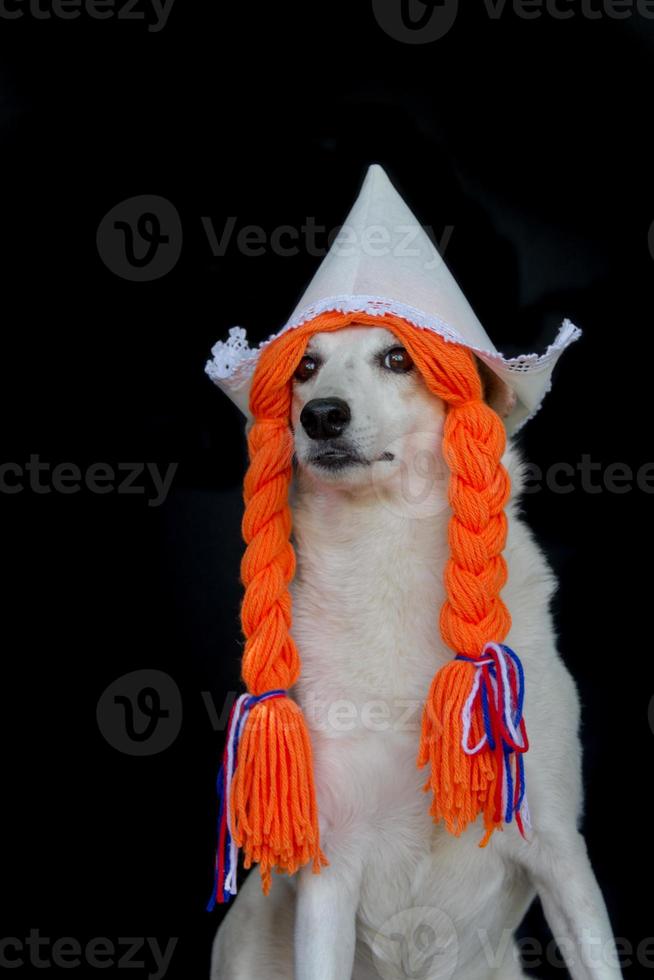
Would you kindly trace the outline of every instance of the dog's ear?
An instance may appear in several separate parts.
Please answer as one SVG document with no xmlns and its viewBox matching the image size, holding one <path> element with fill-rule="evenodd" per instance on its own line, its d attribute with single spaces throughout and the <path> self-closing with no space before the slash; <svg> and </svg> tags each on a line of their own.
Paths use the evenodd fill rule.
<svg viewBox="0 0 654 980">
<path fill-rule="evenodd" d="M 483 387 L 484 401 L 502 418 L 506 418 L 515 406 L 516 400 L 516 394 L 509 386 L 492 371 L 484 361 L 476 357 L 477 368 Z"/>
</svg>

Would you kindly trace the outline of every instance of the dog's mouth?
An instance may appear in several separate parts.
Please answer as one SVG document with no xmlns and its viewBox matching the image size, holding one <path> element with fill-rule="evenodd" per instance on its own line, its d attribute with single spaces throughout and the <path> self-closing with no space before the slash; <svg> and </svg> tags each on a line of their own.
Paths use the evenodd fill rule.
<svg viewBox="0 0 654 980">
<path fill-rule="evenodd" d="M 340 470 L 352 466 L 371 466 L 373 461 L 366 458 L 350 443 L 338 440 L 333 440 L 328 443 L 315 449 L 308 457 L 306 461 L 309 464 L 325 470 Z M 392 460 L 394 457 L 392 453 L 384 453 L 379 460 Z"/>
<path fill-rule="evenodd" d="M 332 470 L 342 469 L 351 466 L 363 466 L 370 465 L 368 461 L 352 448 L 329 446 L 314 452 L 308 457 L 308 463 L 323 469 Z"/>
</svg>

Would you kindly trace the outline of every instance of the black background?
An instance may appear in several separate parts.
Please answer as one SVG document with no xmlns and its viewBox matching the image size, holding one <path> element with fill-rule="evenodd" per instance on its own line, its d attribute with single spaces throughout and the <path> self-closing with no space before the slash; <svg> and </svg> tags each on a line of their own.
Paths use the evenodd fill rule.
<svg viewBox="0 0 654 980">
<path fill-rule="evenodd" d="M 205 977 L 217 917 L 206 914 L 214 846 L 214 779 L 223 733 L 214 731 L 202 692 L 209 692 L 219 712 L 228 693 L 239 689 L 238 582 L 240 487 L 245 461 L 240 415 L 202 374 L 210 346 L 237 322 L 258 340 L 280 327 L 319 262 L 300 245 L 297 256 L 247 255 L 232 241 L 223 257 L 213 256 L 201 218 L 210 217 L 219 233 L 229 216 L 271 232 L 282 223 L 298 227 L 310 216 L 331 230 L 344 220 L 369 162 L 379 162 L 437 240 L 451 227 L 446 259 L 497 346 L 507 353 L 544 349 L 564 315 L 583 327 L 584 337 L 564 355 L 544 408 L 519 437 L 527 458 L 543 467 L 589 455 L 604 468 L 616 461 L 636 468 L 652 460 L 650 380 L 653 190 L 650 134 L 654 20 L 584 16 L 523 19 L 509 7 L 495 19 L 475 0 L 444 37 L 429 44 L 400 43 L 381 29 L 369 3 L 214 5 L 176 1 L 165 28 L 149 32 L 146 20 L 35 19 L 0 20 L 0 109 L 3 173 L 2 460 L 24 465 L 33 452 L 45 463 L 178 463 L 172 490 L 162 507 L 148 507 L 147 494 L 34 492 L 0 493 L 3 648 L 2 704 L 4 791 L 2 846 L 3 935 L 25 937 L 31 927 L 50 937 L 180 937 L 168 977 Z M 617 934 L 635 945 L 654 933 L 649 892 L 652 670 L 650 573 L 652 496 L 635 487 L 624 493 L 585 493 L 576 479 L 571 493 L 528 494 L 524 509 L 560 580 L 555 610 L 561 650 L 580 687 L 584 710 L 586 840 Z M 101 735 L 95 712 L 104 688 L 122 675 L 141 668 L 165 670 L 179 686 L 184 708 L 180 734 L 167 750 L 141 759 L 118 751 Z M 104 265 L 95 243 L 99 221 L 120 201 L 143 194 L 161 195 L 177 208 L 184 232 L 180 259 L 170 273 L 152 282 L 130 282 Z M 537 906 L 523 931 L 548 941 Z M 540 976 L 565 976 L 565 970 L 542 967 Z M 635 965 L 625 975 L 650 975 Z"/>
</svg>

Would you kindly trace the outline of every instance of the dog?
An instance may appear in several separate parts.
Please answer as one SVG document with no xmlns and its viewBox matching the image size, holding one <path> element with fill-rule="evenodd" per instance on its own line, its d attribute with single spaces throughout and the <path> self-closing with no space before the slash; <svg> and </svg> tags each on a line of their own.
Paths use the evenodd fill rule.
<svg viewBox="0 0 654 980">
<path fill-rule="evenodd" d="M 249 874 L 217 933 L 212 952 L 212 980 L 382 980 L 418 977 L 428 980 L 511 980 L 524 976 L 513 935 L 537 894 L 573 980 L 616 980 L 620 975 L 609 920 L 579 829 L 582 806 L 580 706 L 574 681 L 560 658 L 549 605 L 556 583 L 550 567 L 518 511 L 525 464 L 509 439 L 503 460 L 512 482 L 505 552 L 510 577 L 501 595 L 512 613 L 511 646 L 520 652 L 527 680 L 525 708 L 531 747 L 524 760 L 532 826 L 525 841 L 512 823 L 480 849 L 483 828 L 478 821 L 456 838 L 430 816 L 425 773 L 416 766 L 422 704 L 434 673 L 454 655 L 439 638 L 439 611 L 444 598 L 443 570 L 448 553 L 447 467 L 440 453 L 446 408 L 427 388 L 406 352 L 388 329 L 353 326 L 312 336 L 293 380 L 292 419 L 295 456 L 291 502 L 297 569 L 292 588 L 294 638 L 302 657 L 302 674 L 292 693 L 304 711 L 311 736 L 322 846 L 330 865 L 315 875 L 308 865 L 292 876 L 274 875 L 271 893 L 264 897 L 257 874 Z M 513 404 L 511 391 L 479 361 L 486 401 L 502 416 Z"/>
</svg>

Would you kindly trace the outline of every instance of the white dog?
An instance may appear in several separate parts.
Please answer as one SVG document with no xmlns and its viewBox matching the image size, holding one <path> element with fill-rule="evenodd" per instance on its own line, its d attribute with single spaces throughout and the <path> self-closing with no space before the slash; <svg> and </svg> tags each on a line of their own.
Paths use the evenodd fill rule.
<svg viewBox="0 0 654 980">
<path fill-rule="evenodd" d="M 582 805 L 579 705 L 575 685 L 558 654 L 548 605 L 556 583 L 543 555 L 519 516 L 517 501 L 521 487 L 521 460 L 510 443 L 503 459 L 513 482 L 506 556 L 510 576 L 502 595 L 514 619 L 508 642 L 520 654 L 527 678 L 525 711 L 531 746 L 525 761 L 532 829 L 526 842 L 512 823 L 480 850 L 481 820 L 457 838 L 429 816 L 430 794 L 421 791 L 428 774 L 416 767 L 422 705 L 435 671 L 454 655 L 439 639 L 439 610 L 444 598 L 443 571 L 448 552 L 447 469 L 439 455 L 445 407 L 426 387 L 395 337 L 385 329 L 352 327 L 312 337 L 295 379 L 292 414 L 297 464 L 292 502 L 298 567 L 293 587 L 293 632 L 302 660 L 301 678 L 293 692 L 305 713 L 312 739 L 322 847 L 331 863 L 317 876 L 307 866 L 292 878 L 275 874 L 269 897 L 262 895 L 258 873 L 250 874 L 218 932 L 213 951 L 212 980 L 400 980 L 411 977 L 427 980 L 512 980 L 523 975 L 512 935 L 537 893 L 574 980 L 616 980 L 620 975 L 607 913 L 578 828 Z M 484 369 L 487 399 L 501 415 L 509 405 L 508 391 Z"/>
</svg>

